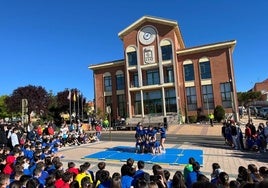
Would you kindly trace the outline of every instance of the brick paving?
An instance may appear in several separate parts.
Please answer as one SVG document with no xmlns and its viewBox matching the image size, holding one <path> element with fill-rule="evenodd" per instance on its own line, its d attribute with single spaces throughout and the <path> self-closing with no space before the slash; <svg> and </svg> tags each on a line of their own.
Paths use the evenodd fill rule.
<svg viewBox="0 0 268 188">
<path fill-rule="evenodd" d="M 233 150 L 229 147 L 224 145 L 224 140 L 222 143 L 222 147 L 217 148 L 213 148 L 208 146 L 196 145 L 186 142 L 180 145 L 172 144 L 167 144 L 166 147 L 177 147 L 185 149 L 202 149 L 204 153 L 203 159 L 204 163 L 203 167 L 201 168 L 201 172 L 210 177 L 212 169 L 211 165 L 215 162 L 219 163 L 222 169 L 228 173 L 231 179 L 236 178 L 237 174 L 237 170 L 239 166 L 243 166 L 247 167 L 249 164 L 254 163 L 257 167 L 264 166 L 268 166 L 268 153 L 258 153 L 250 151 L 245 151 Z M 95 173 L 97 169 L 97 163 L 101 161 L 94 159 L 85 159 L 84 156 L 94 153 L 105 150 L 105 149 L 121 145 L 128 146 L 134 146 L 135 143 L 131 142 L 119 142 L 102 141 L 94 143 L 81 145 L 79 146 L 69 146 L 65 147 L 60 150 L 64 157 L 62 160 L 65 165 L 66 165 L 68 161 L 73 161 L 76 163 L 77 167 L 84 162 L 87 161 L 91 163 L 91 168 Z M 215 125 L 212 127 L 208 124 L 193 124 L 191 125 L 171 125 L 168 130 L 167 139 L 169 133 L 176 134 L 193 135 L 221 136 L 221 125 Z M 111 174 L 115 172 L 120 172 L 121 167 L 124 162 L 116 161 L 105 161 L 107 165 L 106 164 L 106 169 L 110 171 Z M 180 165 L 173 165 L 161 164 L 162 167 L 170 171 L 172 177 L 176 170 L 183 170 L 184 166 Z M 145 170 L 150 173 L 152 173 L 152 164 L 146 164 Z M 254 121 L 256 125 L 263 120 L 258 120 L 258 122 Z M 241 129 L 244 130 L 244 125 L 241 125 Z"/>
</svg>

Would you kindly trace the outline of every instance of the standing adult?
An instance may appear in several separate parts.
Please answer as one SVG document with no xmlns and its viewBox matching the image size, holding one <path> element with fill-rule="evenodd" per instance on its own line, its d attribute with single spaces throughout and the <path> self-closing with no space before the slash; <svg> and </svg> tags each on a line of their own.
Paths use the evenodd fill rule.
<svg viewBox="0 0 268 188">
<path fill-rule="evenodd" d="M 266 139 L 266 143 L 265 150 L 267 149 L 268 137 L 268 121 L 266 121 L 266 126 L 264 128 L 264 134 Z"/>
<path fill-rule="evenodd" d="M 7 136 L 7 132 L 8 130 L 6 125 L 2 125 L 0 128 L 0 146 L 3 147 L 7 146 L 8 141 Z"/>
<path fill-rule="evenodd" d="M 237 132 L 237 128 L 234 121 L 233 123 L 232 121 L 231 128 L 231 132 L 233 144 L 233 148 L 237 150 L 239 149 L 239 146 L 237 140 L 237 134 L 238 136 Z"/>
<path fill-rule="evenodd" d="M 95 126 L 96 133 L 97 139 L 98 142 L 100 140 L 101 132 L 102 128 L 99 123 Z"/>
<path fill-rule="evenodd" d="M 252 138 L 256 138 L 255 137 L 257 133 L 256 128 L 254 124 L 252 119 L 249 119 L 248 123 L 249 125 L 250 131 L 251 129 L 251 134 Z"/>
<path fill-rule="evenodd" d="M 213 113 L 210 113 L 208 117 L 209 117 L 210 124 L 213 128 L 214 115 Z"/>
<path fill-rule="evenodd" d="M 101 123 L 103 124 L 103 128 L 106 130 L 110 129 L 109 128 L 110 123 L 106 117 L 105 120 Z"/>
<path fill-rule="evenodd" d="M 10 138 L 11 138 L 11 143 L 13 148 L 17 145 L 19 145 L 19 141 L 17 133 L 18 133 L 18 129 L 16 128 L 14 128 Z"/>
</svg>

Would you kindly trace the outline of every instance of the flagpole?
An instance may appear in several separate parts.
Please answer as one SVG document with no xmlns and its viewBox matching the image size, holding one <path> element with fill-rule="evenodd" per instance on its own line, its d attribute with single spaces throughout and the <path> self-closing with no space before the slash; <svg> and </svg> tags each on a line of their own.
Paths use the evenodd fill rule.
<svg viewBox="0 0 268 188">
<path fill-rule="evenodd" d="M 79 103 L 80 103 L 79 91 L 77 93 L 78 107 L 78 119 L 80 119 L 80 114 L 79 111 L 80 113 L 79 109 L 79 105 L 80 107 Z"/>
<path fill-rule="evenodd" d="M 83 115 L 83 94 L 81 92 L 81 98 L 82 102 L 81 106 L 82 114 L 82 121 L 83 123 L 83 118 L 84 120 Z"/>
<path fill-rule="evenodd" d="M 71 114 L 72 116 L 71 111 L 71 90 L 69 90 L 68 98 L 69 100 L 69 119 L 71 125 Z"/>
<path fill-rule="evenodd" d="M 74 89 L 73 100 L 73 107 L 74 117 L 76 117 L 76 111 L 75 107 L 76 97 L 76 93 Z"/>
</svg>

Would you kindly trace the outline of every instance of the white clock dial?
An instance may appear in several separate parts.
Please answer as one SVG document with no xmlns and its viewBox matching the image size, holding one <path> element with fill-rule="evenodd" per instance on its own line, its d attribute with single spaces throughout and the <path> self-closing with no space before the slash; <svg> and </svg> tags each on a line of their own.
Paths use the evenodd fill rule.
<svg viewBox="0 0 268 188">
<path fill-rule="evenodd" d="M 149 26 L 147 26 L 143 28 L 142 29 L 139 33 L 139 40 L 142 44 L 147 45 L 151 44 L 155 39 L 156 37 L 156 33 L 155 29 Z"/>
<path fill-rule="evenodd" d="M 151 33 L 147 32 L 148 33 L 144 33 L 143 37 L 145 40 L 149 40 L 151 37 Z"/>
</svg>

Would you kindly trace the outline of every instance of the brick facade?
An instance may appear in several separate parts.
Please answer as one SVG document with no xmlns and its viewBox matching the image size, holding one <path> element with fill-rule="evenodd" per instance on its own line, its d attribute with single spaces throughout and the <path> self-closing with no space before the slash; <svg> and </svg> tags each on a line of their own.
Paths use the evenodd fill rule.
<svg viewBox="0 0 268 188">
<path fill-rule="evenodd" d="M 232 54 L 236 41 L 230 41 L 206 45 L 190 48 L 186 48 L 179 28 L 176 21 L 159 18 L 144 16 L 118 34 L 123 42 L 124 50 L 124 59 L 122 60 L 108 62 L 89 66 L 94 75 L 95 95 L 95 101 L 96 109 L 101 109 L 104 113 L 106 105 L 104 97 L 108 95 L 112 98 L 112 116 L 115 120 L 119 115 L 120 108 L 117 100 L 119 93 L 125 95 L 125 112 L 124 116 L 131 118 L 136 117 L 144 117 L 150 115 L 151 113 L 166 117 L 172 114 L 176 114 L 180 113 L 185 121 L 186 116 L 197 116 L 197 110 L 187 110 L 187 101 L 186 88 L 190 86 L 194 87 L 196 92 L 196 108 L 206 109 L 204 106 L 204 97 L 202 93 L 202 87 L 205 85 L 211 85 L 213 92 L 213 106 L 222 105 L 222 99 L 221 84 L 229 83 L 231 88 L 231 92 L 226 93 L 230 101 L 230 94 L 232 99 L 232 107 L 225 108 L 225 112 L 237 114 L 236 90 L 232 58 Z M 200 63 L 202 58 L 209 59 L 211 76 L 209 79 L 201 79 L 200 72 Z M 194 75 L 194 80 L 186 84 L 185 79 L 184 65 L 186 61 L 193 63 Z M 116 91 L 116 74 L 118 70 L 124 71 L 125 87 L 124 91 Z M 112 81 L 112 90 L 109 94 L 104 91 L 104 77 L 107 72 L 111 75 Z M 162 46 L 172 46 L 172 57 L 167 60 L 163 60 Z M 137 65 L 129 65 L 128 52 L 133 50 L 137 55 Z M 167 71 L 173 71 L 173 80 L 165 81 L 171 78 L 172 74 Z M 157 31 L 147 34 L 146 29 Z M 132 85 L 136 81 L 140 86 Z M 208 112 L 204 110 L 205 115 Z M 145 33 L 142 39 L 143 32 Z"/>
</svg>

